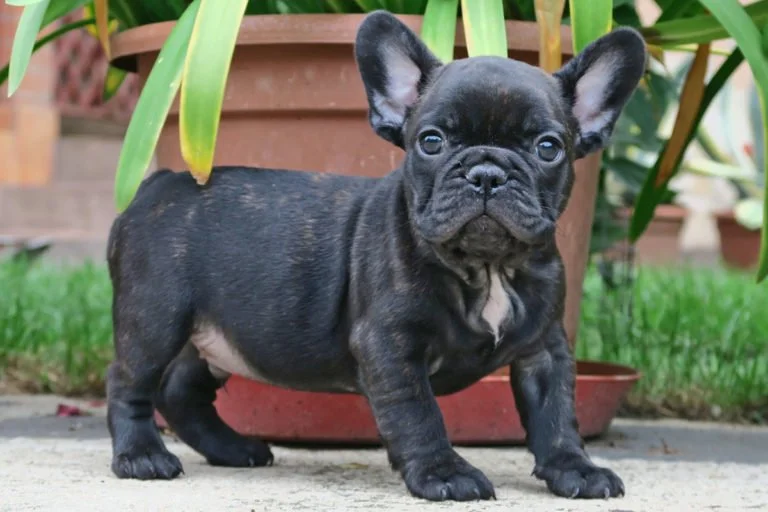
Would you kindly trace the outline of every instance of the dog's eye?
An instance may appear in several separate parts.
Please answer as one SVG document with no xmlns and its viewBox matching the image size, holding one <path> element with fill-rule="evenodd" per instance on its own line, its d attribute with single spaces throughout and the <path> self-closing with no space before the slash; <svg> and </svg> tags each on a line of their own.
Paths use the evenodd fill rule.
<svg viewBox="0 0 768 512">
<path fill-rule="evenodd" d="M 537 142 L 536 149 L 536 153 L 541 160 L 548 162 L 552 162 L 556 160 L 560 157 L 562 149 L 558 140 L 553 137 L 544 137 Z"/>
<path fill-rule="evenodd" d="M 443 145 L 443 138 L 439 134 L 432 132 L 424 134 L 420 138 L 420 144 L 422 151 L 428 155 L 435 155 L 439 153 L 442 149 Z"/>
</svg>

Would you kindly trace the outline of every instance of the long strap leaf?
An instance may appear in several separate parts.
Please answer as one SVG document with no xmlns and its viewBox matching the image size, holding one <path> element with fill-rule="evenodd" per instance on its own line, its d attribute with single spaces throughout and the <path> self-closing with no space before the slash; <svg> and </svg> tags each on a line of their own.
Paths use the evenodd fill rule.
<svg viewBox="0 0 768 512">
<path fill-rule="evenodd" d="M 43 0 L 7 0 L 4 2 L 8 5 L 13 6 L 22 6 L 20 7 L 31 5 L 38 3 L 39 3 Z"/>
<path fill-rule="evenodd" d="M 573 44 L 574 52 L 578 53 L 593 41 L 609 32 L 612 27 L 612 0 L 569 0 L 571 23 L 573 34 Z"/>
<path fill-rule="evenodd" d="M 507 57 L 508 53 L 504 12 L 502 2 L 495 0 L 461 0 L 461 4 L 463 23 L 469 57 L 485 55 Z"/>
<path fill-rule="evenodd" d="M 58 20 L 66 14 L 85 5 L 85 4 L 91 0 L 53 0 L 49 5 L 43 18 L 42 27 L 40 28 L 44 28 L 53 22 Z"/>
<path fill-rule="evenodd" d="M 657 23 L 649 27 L 644 27 L 640 30 L 648 44 L 661 46 L 666 48 L 688 44 L 697 44 L 714 41 L 731 37 L 731 33 L 714 14 L 715 10 L 709 9 L 712 13 L 681 19 L 675 19 Z M 743 8 L 739 5 L 737 0 L 713 0 L 713 3 L 723 7 L 727 10 L 731 9 L 730 5 L 736 5 L 739 11 L 748 15 L 743 19 L 751 18 L 750 25 L 764 26 L 768 21 L 768 0 L 759 0 Z"/>
<path fill-rule="evenodd" d="M 25 7 L 20 18 L 14 38 L 11 52 L 8 91 L 8 96 L 11 97 L 20 85 L 30 61 L 33 52 L 33 48 L 42 24 L 44 15 L 48 6 L 50 0 L 43 0 L 37 3 L 31 4 Z"/>
<path fill-rule="evenodd" d="M 710 44 L 702 44 L 698 49 L 683 86 L 680 96 L 680 105 L 671 136 L 661 157 L 655 184 L 657 188 L 667 183 L 682 159 L 687 146 L 686 141 L 690 140 L 695 128 L 694 124 L 697 117 L 698 110 L 705 88 L 705 81 L 708 61 L 710 54 Z"/>
<path fill-rule="evenodd" d="M 198 183 L 203 184 L 207 182 L 212 169 L 221 111 L 227 79 L 236 41 L 248 0 L 229 0 L 225 10 L 217 0 L 201 0 L 200 9 L 191 35 L 183 73 L 180 101 L 180 139 L 182 155 Z"/>
<path fill-rule="evenodd" d="M 111 59 L 111 54 L 109 36 L 109 27 L 108 0 L 94 0 L 94 7 L 98 37 L 99 41 L 108 60 Z"/>
<path fill-rule="evenodd" d="M 47 44 L 69 32 L 77 29 L 95 24 L 95 20 L 91 18 L 76 21 L 60 27 L 56 30 L 39 39 L 34 45 L 32 53 L 34 53 Z M 8 65 L 0 69 L 0 84 L 2 84 L 8 79 L 10 66 Z"/>
<path fill-rule="evenodd" d="M 534 5 L 537 25 L 539 30 L 539 66 L 548 73 L 552 73 L 561 67 L 562 61 L 561 24 L 563 12 L 565 5 L 565 0 L 535 0 Z"/>
<path fill-rule="evenodd" d="M 115 183 L 115 198 L 118 211 L 123 211 L 132 201 L 152 158 L 162 127 L 179 88 L 187 49 L 201 1 L 194 0 L 181 16 L 166 40 L 147 79 L 132 116 L 125 137 L 118 164 Z"/>
<path fill-rule="evenodd" d="M 453 60 L 455 44 L 455 34 L 458 11 L 458 0 L 429 0 L 424 14 L 421 32 L 421 38 L 428 47 L 442 62 L 447 63 Z"/>
</svg>

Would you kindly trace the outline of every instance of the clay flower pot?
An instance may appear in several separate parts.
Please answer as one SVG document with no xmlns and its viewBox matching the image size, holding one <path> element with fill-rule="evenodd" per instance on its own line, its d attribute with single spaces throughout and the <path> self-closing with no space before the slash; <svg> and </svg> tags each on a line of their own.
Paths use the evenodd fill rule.
<svg viewBox="0 0 768 512">
<path fill-rule="evenodd" d="M 380 444 L 380 438 L 366 399 L 360 395 L 300 392 L 278 388 L 233 376 L 218 393 L 215 405 L 223 420 L 241 434 L 256 436 L 270 442 Z M 525 440 L 525 432 L 520 421 L 508 377 L 503 375 L 493 375 L 462 391 L 437 398 L 450 441 L 458 445 L 501 444 L 522 444 Z M 577 364 L 577 377 L 575 393 L 576 412 L 581 435 L 588 438 L 602 434 L 607 430 L 621 403 L 622 399 L 641 376 L 632 369 L 624 366 L 582 361 Z M 160 426 L 167 426 L 161 416 L 156 415 Z"/>
<path fill-rule="evenodd" d="M 679 206 L 665 204 L 657 206 L 654 216 L 643 234 L 635 244 L 635 262 L 642 265 L 665 265 L 679 263 L 682 259 L 680 240 L 682 229 L 687 213 L 685 209 Z M 622 241 L 602 254 L 609 259 L 621 259 L 622 255 L 626 253 L 628 241 Z M 632 209 L 620 209 L 617 216 L 624 222 L 628 223 L 631 218 Z"/>
<path fill-rule="evenodd" d="M 720 240 L 720 253 L 726 265 L 733 268 L 747 270 L 753 270 L 758 265 L 761 240 L 761 230 L 749 230 L 737 222 L 732 212 L 717 214 L 716 219 Z"/>
<path fill-rule="evenodd" d="M 285 169 L 312 170 L 352 175 L 381 176 L 398 167 L 403 155 L 401 150 L 378 138 L 368 124 L 366 98 L 354 59 L 353 46 L 356 30 L 365 15 L 263 15 L 246 17 L 243 22 L 232 62 L 225 95 L 214 163 L 218 165 L 247 165 Z M 565 326 L 571 344 L 576 339 L 582 284 L 588 256 L 589 240 L 601 155 L 594 154 L 576 163 L 576 179 L 570 204 L 558 226 L 558 244 L 564 259 L 568 289 Z M 137 72 L 143 84 L 173 24 L 168 22 L 139 27 L 119 33 L 111 40 L 114 64 Z M 509 56 L 535 65 L 538 60 L 538 30 L 534 22 L 507 22 Z M 187 168 L 180 154 L 178 106 L 176 102 L 163 129 L 157 148 L 158 166 L 180 170 Z M 260 401 L 271 401 L 276 395 L 289 402 L 303 395 L 249 382 L 251 393 L 258 393 Z M 456 58 L 466 57 L 463 29 L 460 22 L 457 27 Z M 274 409 L 273 420 L 298 422 L 292 410 Z M 423 19 L 419 16 L 399 16 L 405 23 L 418 33 Z M 562 45 L 568 52 L 572 46 L 569 28 L 562 27 Z M 235 379 L 228 389 L 247 384 Z M 351 398 L 337 396 L 332 399 L 341 403 Z"/>
</svg>

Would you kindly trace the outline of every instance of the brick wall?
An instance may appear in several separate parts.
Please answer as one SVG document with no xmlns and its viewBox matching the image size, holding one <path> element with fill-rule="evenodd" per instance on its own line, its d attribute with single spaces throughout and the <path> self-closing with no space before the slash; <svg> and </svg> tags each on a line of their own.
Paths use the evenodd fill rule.
<svg viewBox="0 0 768 512">
<path fill-rule="evenodd" d="M 53 167 L 54 151 L 59 129 L 59 116 L 55 105 L 53 92 L 56 81 L 53 48 L 44 48 L 35 54 L 30 63 L 24 80 L 13 98 L 7 98 L 7 86 L 0 87 L 0 155 L 4 155 L 0 169 L 0 186 L 9 184 L 23 186 L 32 186 L 44 184 L 48 181 Z M 14 34 L 22 9 L 17 7 L 8 6 L 3 3 L 0 7 L 0 62 L 6 63 L 9 59 Z"/>
<path fill-rule="evenodd" d="M 55 84 L 55 101 L 62 116 L 112 121 L 122 125 L 128 123 L 138 97 L 139 89 L 137 76 L 133 74 L 127 75 L 118 92 L 109 101 L 104 102 L 102 97 L 104 82 L 108 67 L 108 62 L 98 40 L 84 30 L 77 30 L 64 35 L 54 43 L 54 55 L 58 78 Z M 67 23 L 82 18 L 81 14 L 77 12 L 67 16 L 62 22 Z"/>
</svg>

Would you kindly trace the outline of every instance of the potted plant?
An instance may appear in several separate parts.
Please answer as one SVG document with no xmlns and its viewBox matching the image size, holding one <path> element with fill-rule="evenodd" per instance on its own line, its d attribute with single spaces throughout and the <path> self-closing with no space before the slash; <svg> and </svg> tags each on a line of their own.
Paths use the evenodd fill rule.
<svg viewBox="0 0 768 512">
<path fill-rule="evenodd" d="M 365 97 L 353 61 L 352 42 L 363 12 L 386 7 L 419 33 L 435 53 L 443 59 L 484 54 L 508 55 L 553 70 L 567 57 L 610 29 L 613 21 L 635 12 L 629 1 L 597 0 L 532 0 L 462 1 L 458 23 L 459 0 L 374 1 L 370 0 L 232 0 L 224 10 L 215 0 L 93 1 L 92 17 L 57 29 L 35 42 L 38 33 L 63 15 L 90 2 L 83 0 L 6 0 L 26 7 L 15 36 L 9 75 L 9 92 L 16 90 L 32 51 L 62 33 L 92 24 L 114 66 L 107 81 L 107 93 L 115 88 L 126 71 L 137 71 L 144 87 L 128 128 L 116 175 L 116 199 L 119 210 L 130 202 L 155 151 L 160 166 L 188 170 L 203 184 L 216 164 L 235 164 L 361 174 L 379 176 L 395 167 L 401 153 L 378 139 L 368 127 Z M 292 437 L 332 439 L 377 439 L 363 400 L 353 396 L 317 397 L 233 379 L 216 402 L 224 418 L 240 431 L 263 434 L 265 429 Z M 582 279 L 586 265 L 600 158 L 598 154 L 576 163 L 576 185 L 567 211 L 559 224 L 558 241 L 566 266 L 568 296 L 564 320 L 571 342 L 576 336 Z M 452 438 L 471 442 L 482 428 L 485 440 L 522 440 L 506 378 L 494 375 L 472 388 L 441 401 Z M 638 376 L 629 369 L 581 364 L 577 384 L 577 411 L 585 434 L 596 433 L 607 426 L 625 389 Z M 660 23 L 643 29 L 657 57 L 660 47 L 727 37 L 716 18 L 703 14 L 680 20 L 670 18 L 689 15 L 675 3 L 665 9 Z M 461 414 L 450 404 L 510 412 L 506 417 L 476 415 Z M 359 419 L 359 430 L 343 432 L 335 419 L 342 413 Z M 249 416 L 247 399 L 258 393 L 259 411 L 274 409 L 273 415 Z M 592 386 L 617 381 L 616 393 L 608 396 Z M 461 418 L 484 418 L 468 426 Z M 117 32 L 110 37 L 110 22 L 115 20 Z M 560 22 L 571 23 L 573 32 Z"/>
<path fill-rule="evenodd" d="M 657 2 L 668 5 L 657 24 L 645 30 L 648 43 L 666 46 L 685 43 L 695 43 L 695 57 L 687 73 L 680 97 L 680 104 L 672 133 L 646 177 L 634 209 L 629 231 L 630 241 L 636 241 L 646 230 L 658 205 L 662 202 L 671 179 L 687 166 L 681 165 L 686 150 L 694 139 L 701 121 L 714 99 L 740 64 L 746 60 L 757 85 L 762 125 L 768 121 L 768 59 L 764 51 L 763 36 L 760 29 L 768 19 L 768 2 L 761 0 L 743 7 L 738 0 L 698 0 L 698 2 Z M 712 40 L 731 37 L 737 45 L 707 81 L 706 79 Z M 768 273 L 768 219 L 764 214 L 761 220 L 762 233 L 757 270 L 757 280 L 762 281 Z M 751 210 L 765 210 L 767 205 L 764 192 L 753 197 Z M 684 27 L 699 24 L 699 32 L 691 38 Z"/>
<path fill-rule="evenodd" d="M 725 265 L 736 269 L 752 270 L 758 265 L 760 253 L 761 235 L 760 229 L 764 216 L 763 207 L 765 195 L 764 168 L 764 130 L 760 113 L 759 98 L 757 88 L 753 85 L 747 98 L 749 113 L 746 132 L 742 127 L 734 126 L 728 116 L 724 116 L 723 131 L 726 136 L 726 149 L 706 159 L 692 159 L 683 166 L 686 170 L 702 176 L 724 180 L 714 186 L 730 185 L 734 197 L 729 201 L 724 197 L 729 207 L 715 206 L 714 211 L 720 242 L 720 254 Z M 726 98 L 732 98 L 732 87 L 726 89 Z M 724 103 L 724 108 L 732 108 L 733 103 Z"/>
<path fill-rule="evenodd" d="M 739 159 L 742 166 L 747 166 L 746 176 L 734 176 L 731 181 L 738 195 L 737 202 L 730 211 L 718 212 L 716 218 L 720 241 L 720 252 L 725 264 L 735 268 L 746 269 L 754 269 L 759 262 L 761 238 L 760 228 L 763 224 L 764 216 L 763 206 L 765 198 L 765 162 L 764 127 L 761 115 L 757 88 L 752 86 L 749 96 L 749 125 L 751 129 L 751 143 L 744 147 L 744 158 Z M 731 146 L 731 152 L 737 155 L 740 148 Z"/>
<path fill-rule="evenodd" d="M 672 74 L 662 64 L 652 61 L 645 79 L 628 103 L 614 130 L 612 141 L 603 156 L 595 220 L 593 227 L 593 249 L 604 261 L 621 261 L 630 258 L 640 264 L 668 264 L 680 261 L 679 239 L 687 211 L 675 203 L 675 192 L 670 190 L 655 213 L 646 231 L 635 244 L 630 244 L 627 235 L 628 222 L 632 216 L 633 207 L 649 169 L 653 164 L 664 143 L 660 127 L 676 103 L 685 69 Z"/>
</svg>

